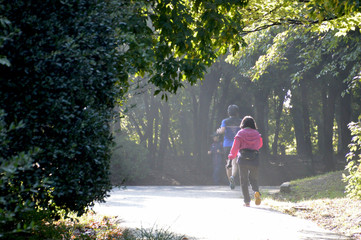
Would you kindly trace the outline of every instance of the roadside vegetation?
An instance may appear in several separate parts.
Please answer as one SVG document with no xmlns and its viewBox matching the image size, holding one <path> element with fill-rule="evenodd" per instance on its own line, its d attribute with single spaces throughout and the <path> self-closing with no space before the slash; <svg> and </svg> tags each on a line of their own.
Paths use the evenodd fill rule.
<svg viewBox="0 0 361 240">
<path fill-rule="evenodd" d="M 63 218 L 57 221 L 50 223 L 44 223 L 34 232 L 29 240 L 47 239 L 58 240 L 113 240 L 135 240 L 139 239 L 150 240 L 177 240 L 188 239 L 183 236 L 175 234 L 165 229 L 159 229 L 155 226 L 150 229 L 139 228 L 135 229 L 129 229 L 122 227 L 122 221 L 116 217 L 103 216 L 92 212 L 87 213 L 89 214 L 85 214 L 80 217 L 74 215 L 69 218 Z"/>
<path fill-rule="evenodd" d="M 346 184 L 343 180 L 343 174 L 346 174 L 345 171 L 337 171 L 313 177 L 291 181 L 290 184 L 291 191 L 286 193 L 264 194 L 265 198 L 264 203 L 274 209 L 294 216 L 314 221 L 323 228 L 357 239 L 361 239 L 361 201 L 347 197 L 345 190 Z"/>
</svg>

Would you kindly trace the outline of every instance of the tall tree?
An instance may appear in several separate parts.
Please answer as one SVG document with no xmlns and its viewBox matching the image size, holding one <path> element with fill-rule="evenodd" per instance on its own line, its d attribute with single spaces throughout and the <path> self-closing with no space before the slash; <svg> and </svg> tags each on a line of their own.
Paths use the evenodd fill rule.
<svg viewBox="0 0 361 240">
<path fill-rule="evenodd" d="M 170 125 L 169 127 L 170 119 L 170 107 L 167 101 L 166 102 L 160 103 L 161 108 L 160 109 L 161 118 L 162 118 L 160 133 L 160 139 L 158 155 L 158 169 L 163 170 L 163 165 L 165 160 L 165 154 L 169 145 L 169 133 Z"/>
<path fill-rule="evenodd" d="M 324 121 L 322 132 L 324 136 L 324 143 L 322 151 L 322 161 L 324 162 L 326 170 L 330 171 L 331 170 L 335 170 L 336 165 L 335 164 L 335 160 L 333 156 L 333 130 L 335 115 L 335 105 L 337 90 L 335 86 L 332 82 L 330 83 L 324 78 L 323 84 L 324 90 L 322 93 L 322 105 L 323 123 Z"/>
</svg>

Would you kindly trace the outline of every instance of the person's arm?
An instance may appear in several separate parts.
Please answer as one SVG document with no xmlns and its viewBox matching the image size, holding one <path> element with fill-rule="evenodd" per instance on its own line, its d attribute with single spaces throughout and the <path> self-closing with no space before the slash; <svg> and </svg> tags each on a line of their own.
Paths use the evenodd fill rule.
<svg viewBox="0 0 361 240">
<path fill-rule="evenodd" d="M 235 137 L 233 143 L 232 147 L 228 156 L 228 159 L 233 159 L 237 157 L 238 152 L 240 148 L 240 139 L 237 137 Z"/>
<path fill-rule="evenodd" d="M 259 149 L 263 146 L 263 140 L 261 136 L 260 138 L 260 142 Z"/>
<path fill-rule="evenodd" d="M 225 127 L 222 127 L 218 128 L 216 132 L 218 133 L 216 134 L 224 134 L 225 130 Z"/>
<path fill-rule="evenodd" d="M 224 118 L 221 123 L 220 128 L 219 128 L 216 130 L 217 134 L 224 134 L 225 132 L 226 125 L 225 120 Z"/>
<path fill-rule="evenodd" d="M 210 148 L 208 151 L 209 156 L 211 153 L 212 155 L 212 144 Z"/>
</svg>

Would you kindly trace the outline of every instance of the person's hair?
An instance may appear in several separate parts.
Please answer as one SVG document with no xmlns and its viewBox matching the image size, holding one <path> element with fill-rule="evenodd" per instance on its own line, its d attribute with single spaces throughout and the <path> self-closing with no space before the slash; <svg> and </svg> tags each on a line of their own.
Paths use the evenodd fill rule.
<svg viewBox="0 0 361 240">
<path fill-rule="evenodd" d="M 237 105 L 231 104 L 233 105 L 229 105 L 227 110 L 228 114 L 228 115 L 232 117 L 233 116 L 237 116 L 239 113 L 239 109 Z"/>
<path fill-rule="evenodd" d="M 242 129 L 246 128 L 257 129 L 257 126 L 255 120 L 254 121 L 253 117 L 249 116 L 245 116 L 242 120 L 240 127 Z"/>
</svg>

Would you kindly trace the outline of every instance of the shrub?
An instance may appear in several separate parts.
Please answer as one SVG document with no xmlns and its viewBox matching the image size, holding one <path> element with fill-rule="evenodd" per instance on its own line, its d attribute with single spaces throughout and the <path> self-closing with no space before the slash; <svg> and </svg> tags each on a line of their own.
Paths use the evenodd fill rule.
<svg viewBox="0 0 361 240">
<path fill-rule="evenodd" d="M 25 233 L 29 232 L 37 226 L 45 218 L 49 216 L 46 210 L 37 208 L 36 204 L 33 200 L 37 199 L 39 194 L 46 194 L 50 196 L 49 182 L 46 178 L 35 181 L 35 182 L 28 178 L 23 178 L 22 175 L 31 170 L 34 166 L 33 158 L 41 152 L 37 147 L 26 152 L 21 152 L 9 154 L 4 158 L 4 153 L 11 149 L 10 142 L 8 136 L 11 132 L 25 128 L 25 125 L 21 121 L 17 124 L 12 123 L 9 127 L 6 125 L 4 120 L 5 114 L 2 109 L 0 112 L 0 168 L 0 238 L 9 239 L 13 239 Z"/>
<path fill-rule="evenodd" d="M 349 145 L 350 151 L 347 155 L 348 163 L 345 169 L 349 171 L 349 175 L 343 177 L 346 182 L 347 182 L 346 191 L 349 197 L 353 197 L 356 198 L 361 199 L 361 153 L 360 155 L 361 147 L 361 124 L 360 120 L 357 122 L 350 122 L 349 127 L 353 136 L 351 144 Z"/>
<path fill-rule="evenodd" d="M 6 129 L 14 123 L 16 127 L 4 135 L 3 140 L 7 145 L 1 149 L 1 186 L 6 193 L 11 193 L 6 200 L 19 208 L 4 210 L 18 222 L 24 222 L 27 216 L 15 212 L 19 210 L 39 213 L 40 209 L 56 215 L 58 210 L 75 211 L 81 214 L 96 201 L 103 201 L 111 187 L 109 176 L 110 150 L 112 141 L 108 125 L 119 89 L 115 86 L 117 79 L 116 75 L 117 41 L 115 26 L 119 24 L 116 14 L 110 14 L 115 8 L 111 6 L 112 1 L 83 0 L 45 1 L 25 0 L 16 1 L 6 0 L 1 2 L 0 13 L 1 19 L 6 19 L 7 23 L 1 30 L 2 41 L 0 51 L 0 106 L 6 113 L 2 121 Z M 13 220 L 7 217 L 4 222 Z"/>
</svg>

